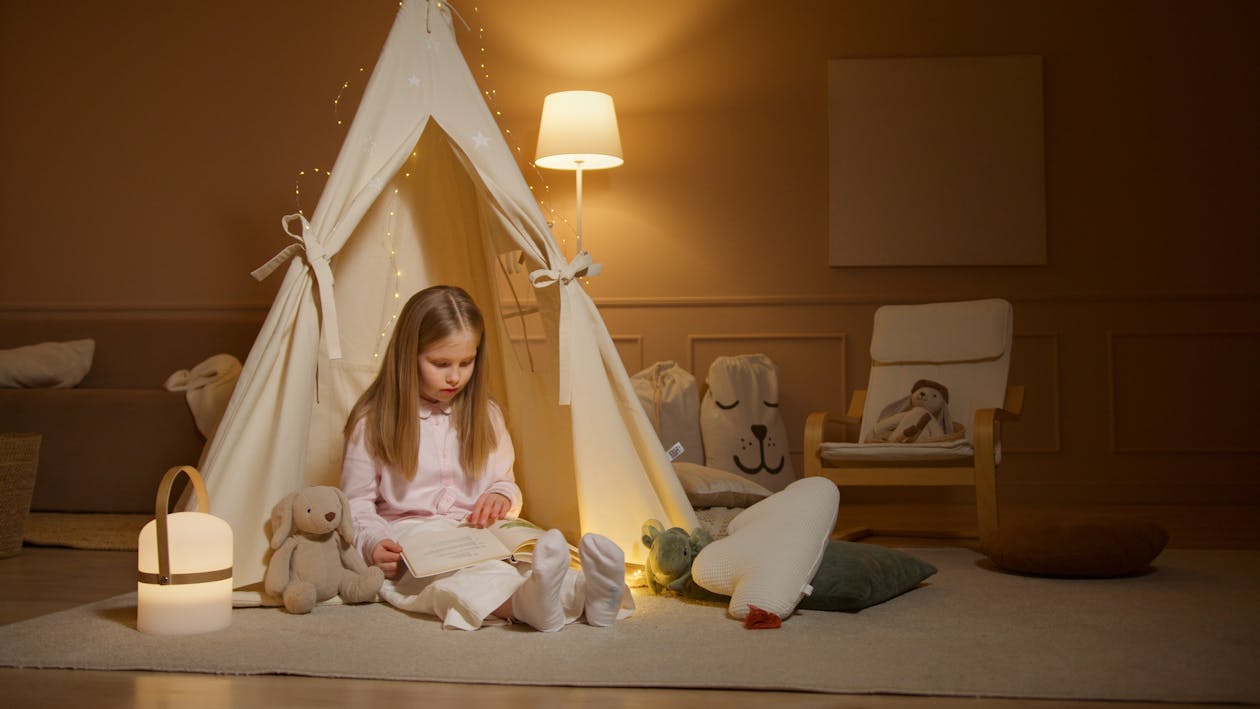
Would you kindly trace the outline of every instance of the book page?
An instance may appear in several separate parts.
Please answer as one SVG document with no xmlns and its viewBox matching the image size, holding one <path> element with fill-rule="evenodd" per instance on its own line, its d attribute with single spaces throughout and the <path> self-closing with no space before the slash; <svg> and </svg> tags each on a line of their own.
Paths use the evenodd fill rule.
<svg viewBox="0 0 1260 709">
<path fill-rule="evenodd" d="M 489 528 L 507 548 L 511 550 L 511 560 L 521 562 L 531 562 L 533 557 L 533 551 L 538 538 L 546 531 L 526 519 L 506 519 L 497 522 Z M 570 567 L 579 568 L 579 557 L 577 548 L 569 543 Z"/>
<path fill-rule="evenodd" d="M 526 520 L 520 518 L 499 520 L 488 528 L 510 551 L 515 552 L 534 545 L 532 543 L 546 531 Z"/>
<path fill-rule="evenodd" d="M 437 531 L 417 531 L 400 539 L 399 543 L 403 548 L 402 555 L 410 573 L 418 578 L 444 573 L 486 561 L 508 559 L 512 553 L 490 530 L 467 527 L 461 527 L 456 529 Z"/>
</svg>

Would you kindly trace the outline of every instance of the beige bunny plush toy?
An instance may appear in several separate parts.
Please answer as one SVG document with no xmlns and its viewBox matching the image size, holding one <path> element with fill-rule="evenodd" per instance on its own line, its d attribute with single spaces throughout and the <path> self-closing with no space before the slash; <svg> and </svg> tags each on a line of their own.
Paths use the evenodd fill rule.
<svg viewBox="0 0 1260 709">
<path fill-rule="evenodd" d="M 272 530 L 270 542 L 273 551 L 264 579 L 264 590 L 269 594 L 282 598 L 285 607 L 290 613 L 300 614 L 309 613 L 316 604 L 338 595 L 348 604 L 373 601 L 385 578 L 380 568 L 368 566 L 353 544 L 354 532 L 346 496 L 339 488 L 328 486 L 311 486 L 288 495 L 273 507 L 271 519 Z"/>
<path fill-rule="evenodd" d="M 914 382 L 910 395 L 893 402 L 882 410 L 876 426 L 868 433 L 866 443 L 890 442 L 895 443 L 925 443 L 955 440 L 963 437 L 965 426 L 951 420 L 948 407 L 949 391 L 945 385 L 931 380 L 924 379 Z"/>
</svg>

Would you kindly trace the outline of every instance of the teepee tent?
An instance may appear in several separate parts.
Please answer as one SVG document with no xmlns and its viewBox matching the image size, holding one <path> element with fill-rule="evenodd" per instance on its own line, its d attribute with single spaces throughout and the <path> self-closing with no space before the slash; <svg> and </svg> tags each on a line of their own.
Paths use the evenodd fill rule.
<svg viewBox="0 0 1260 709">
<path fill-rule="evenodd" d="M 600 315 L 575 276 L 591 263 L 587 254 L 566 262 L 457 46 L 448 5 L 431 0 L 406 0 L 400 9 L 313 216 L 289 215 L 282 224 L 295 241 L 254 274 L 261 279 L 288 262 L 282 285 L 252 349 L 202 467 L 214 514 L 228 521 L 234 532 L 234 579 L 239 588 L 262 580 L 268 552 L 266 525 L 272 505 L 303 485 L 335 485 L 339 482 L 344 422 L 351 406 L 375 375 L 400 307 L 412 293 L 437 282 L 463 286 L 486 315 L 489 388 L 504 410 L 517 454 L 516 475 L 525 497 L 524 516 L 543 526 L 559 528 L 572 541 L 585 532 L 603 533 L 624 549 L 629 563 L 643 563 L 646 552 L 638 541 L 642 522 L 653 517 L 690 530 L 696 518 L 639 402 Z M 544 335 L 512 333 L 499 283 L 518 260 L 524 262 L 535 297 L 523 299 Z"/>
</svg>

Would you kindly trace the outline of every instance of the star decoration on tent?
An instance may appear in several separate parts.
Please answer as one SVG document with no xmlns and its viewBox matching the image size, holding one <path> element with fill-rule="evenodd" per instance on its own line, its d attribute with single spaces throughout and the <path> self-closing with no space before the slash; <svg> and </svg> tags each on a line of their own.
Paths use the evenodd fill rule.
<svg viewBox="0 0 1260 709">
<path fill-rule="evenodd" d="M 430 34 L 425 37 L 426 50 L 432 51 L 436 50 L 437 46 L 437 42 L 435 38 Z"/>
<path fill-rule="evenodd" d="M 471 137 L 475 148 L 483 148 L 489 146 L 490 139 L 480 131 Z"/>
<path fill-rule="evenodd" d="M 407 80 L 409 84 L 413 87 L 419 87 L 421 83 L 420 78 L 413 73 Z"/>
</svg>

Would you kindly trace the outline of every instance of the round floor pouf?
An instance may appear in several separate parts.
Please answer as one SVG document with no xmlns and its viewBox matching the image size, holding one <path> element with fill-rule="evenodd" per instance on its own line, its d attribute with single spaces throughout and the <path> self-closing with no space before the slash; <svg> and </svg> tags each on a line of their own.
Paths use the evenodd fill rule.
<svg viewBox="0 0 1260 709">
<path fill-rule="evenodd" d="M 1005 570 L 1030 575 L 1077 578 L 1106 578 L 1139 574 L 1149 570 L 1154 559 L 1162 552 L 1168 541 L 1167 531 L 1155 522 L 1133 518 L 1102 516 L 1064 515 L 1031 519 L 1002 525 L 999 530 L 982 541 L 980 549 L 993 563 Z"/>
<path fill-rule="evenodd" d="M 15 556 L 21 551 L 26 524 L 35 484 L 41 438 L 40 434 L 18 433 L 0 433 L 0 558 Z"/>
</svg>

